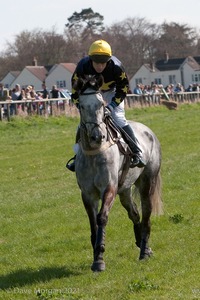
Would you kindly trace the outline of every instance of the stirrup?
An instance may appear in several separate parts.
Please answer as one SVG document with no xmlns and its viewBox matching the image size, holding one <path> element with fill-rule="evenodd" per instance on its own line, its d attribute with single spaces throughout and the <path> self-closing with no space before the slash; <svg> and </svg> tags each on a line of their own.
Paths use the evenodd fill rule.
<svg viewBox="0 0 200 300">
<path fill-rule="evenodd" d="M 137 168 L 142 168 L 146 165 L 142 159 L 139 155 L 134 155 L 131 159 L 130 164 L 130 168 L 139 167 Z"/>
<path fill-rule="evenodd" d="M 75 156 L 69 160 L 66 165 L 66 168 L 73 172 L 75 172 L 75 157 L 77 156 Z M 72 162 L 72 163 L 69 162 L 73 161 Z"/>
</svg>

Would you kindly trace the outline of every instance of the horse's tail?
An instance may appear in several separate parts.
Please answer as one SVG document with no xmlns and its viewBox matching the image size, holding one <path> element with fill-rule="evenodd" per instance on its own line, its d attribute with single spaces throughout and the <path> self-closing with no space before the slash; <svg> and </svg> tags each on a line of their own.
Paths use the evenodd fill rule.
<svg viewBox="0 0 200 300">
<path fill-rule="evenodd" d="M 156 215 L 160 215 L 163 214 L 163 204 L 161 196 L 162 182 L 160 171 L 159 171 L 156 177 L 153 178 L 153 181 L 150 181 L 149 199 L 150 199 L 152 207 L 152 214 Z M 139 203 L 140 196 L 139 187 L 137 186 L 136 185 L 132 191 L 132 195 L 134 200 L 135 201 L 139 204 L 141 204 L 141 202 Z"/>
<path fill-rule="evenodd" d="M 159 215 L 163 214 L 163 204 L 161 196 L 162 182 L 160 171 L 159 172 L 155 180 L 154 186 L 152 190 L 151 198 L 152 208 L 152 213 L 155 215 Z"/>
</svg>

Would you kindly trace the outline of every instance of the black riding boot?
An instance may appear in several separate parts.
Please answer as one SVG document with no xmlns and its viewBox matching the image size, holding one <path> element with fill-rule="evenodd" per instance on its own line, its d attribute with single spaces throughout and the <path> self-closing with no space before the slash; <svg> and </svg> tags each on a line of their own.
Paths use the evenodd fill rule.
<svg viewBox="0 0 200 300">
<path fill-rule="evenodd" d="M 126 140 L 127 143 L 133 153 L 133 157 L 131 159 L 131 163 L 130 168 L 133 168 L 137 166 L 139 168 L 141 168 L 145 166 L 145 164 L 142 158 L 141 153 L 142 153 L 139 147 L 138 142 L 130 125 L 127 125 L 122 128 L 128 135 L 129 135 L 130 139 Z"/>
<path fill-rule="evenodd" d="M 76 155 L 68 161 L 66 165 L 66 168 L 73 172 L 75 172 L 75 163 Z M 80 130 L 79 126 L 77 131 L 76 138 L 76 142 L 77 144 L 80 139 Z"/>
</svg>

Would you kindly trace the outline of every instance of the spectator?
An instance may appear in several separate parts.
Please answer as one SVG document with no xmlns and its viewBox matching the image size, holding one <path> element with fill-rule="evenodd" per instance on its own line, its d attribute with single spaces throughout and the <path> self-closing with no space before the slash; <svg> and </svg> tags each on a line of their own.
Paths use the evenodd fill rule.
<svg viewBox="0 0 200 300">
<path fill-rule="evenodd" d="M 192 92 L 193 90 L 193 85 L 191 84 L 189 84 L 188 88 L 184 91 L 188 92 Z"/>
<path fill-rule="evenodd" d="M 19 84 L 16 84 L 14 89 L 12 91 L 11 95 L 11 99 L 14 101 L 20 100 L 21 90 L 21 88 Z M 11 104 L 10 109 L 10 114 L 12 115 L 17 112 L 15 110 L 16 108 L 17 107 L 13 104 Z"/>
<path fill-rule="evenodd" d="M 160 100 L 160 89 L 157 84 L 152 84 L 151 92 L 152 98 L 152 103 L 154 104 L 158 104 Z"/>
<path fill-rule="evenodd" d="M 175 88 L 174 90 L 175 96 L 175 100 L 181 101 L 182 103 L 184 100 L 184 95 L 182 94 L 184 91 L 184 90 L 183 86 L 179 83 L 178 83 Z"/>
<path fill-rule="evenodd" d="M 175 88 L 174 91 L 176 93 L 184 92 L 184 90 L 183 86 L 179 83 L 178 83 Z"/>
<path fill-rule="evenodd" d="M 133 93 L 138 95 L 142 95 L 143 93 L 142 92 L 141 85 L 140 84 L 136 84 L 138 85 L 134 88 Z"/>
<path fill-rule="evenodd" d="M 28 98 L 30 101 L 31 97 L 31 92 L 30 94 L 31 90 L 30 86 L 27 86 L 25 89 L 25 97 L 28 101 Z"/>
<path fill-rule="evenodd" d="M 60 98 L 60 94 L 59 90 L 58 90 L 56 85 L 53 85 L 52 88 L 51 93 L 51 97 L 54 98 Z"/>
<path fill-rule="evenodd" d="M 42 112 L 44 108 L 43 102 L 39 102 L 39 112 L 41 116 L 42 114 Z M 42 94 L 43 93 L 39 92 L 37 93 L 36 94 L 36 100 L 42 100 L 43 99 Z"/>
<path fill-rule="evenodd" d="M 0 83 L 0 101 L 4 101 L 11 98 L 9 95 L 9 90 L 5 88 L 4 87 L 3 83 Z M 5 113 L 7 112 L 7 105 L 5 104 L 6 105 L 2 105 L 2 107 L 0 108 L 4 114 Z"/>
<path fill-rule="evenodd" d="M 21 90 L 20 96 L 19 94 L 18 100 L 24 100 L 26 98 L 25 95 L 25 90 L 23 87 Z"/>
<path fill-rule="evenodd" d="M 170 84 L 166 86 L 165 90 L 170 99 L 173 99 L 174 97 L 174 85 L 172 84 Z"/>
<path fill-rule="evenodd" d="M 45 83 L 42 84 L 42 89 L 43 99 L 48 99 L 49 97 L 49 92 L 48 91 Z"/>
<path fill-rule="evenodd" d="M 199 92 L 199 85 L 197 83 L 193 84 L 193 86 L 192 91 L 197 92 Z"/>
<path fill-rule="evenodd" d="M 8 99 L 9 97 L 9 90 L 5 88 L 4 87 L 3 83 L 0 83 L 0 101 L 4 101 Z"/>
</svg>

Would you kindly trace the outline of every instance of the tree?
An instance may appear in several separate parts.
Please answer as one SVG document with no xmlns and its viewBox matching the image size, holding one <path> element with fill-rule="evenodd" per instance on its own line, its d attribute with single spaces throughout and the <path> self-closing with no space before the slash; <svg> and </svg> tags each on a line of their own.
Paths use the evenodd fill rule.
<svg viewBox="0 0 200 300">
<path fill-rule="evenodd" d="M 122 23 L 117 23 L 111 26 L 107 31 L 107 35 L 112 44 L 113 53 L 122 60 L 123 63 L 129 76 L 132 76 L 137 70 L 144 62 L 149 62 L 154 54 L 152 47 L 153 42 L 157 36 L 157 26 L 148 22 L 145 18 L 128 18 L 121 22 Z"/>
<path fill-rule="evenodd" d="M 195 49 L 197 42 L 197 37 L 196 33 L 194 29 L 185 24 L 179 24 L 174 22 L 168 23 L 165 22 L 161 25 L 160 30 L 160 34 L 159 38 L 155 41 L 154 46 L 156 49 L 156 55 L 157 59 L 163 59 L 165 51 L 166 52 L 170 54 L 168 55 L 172 58 L 185 57 L 190 55 L 192 56 L 196 53 Z"/>
<path fill-rule="evenodd" d="M 105 28 L 103 24 L 104 17 L 98 13 L 94 13 L 91 8 L 86 8 L 88 9 L 83 9 L 80 13 L 74 12 L 72 16 L 68 18 L 68 23 L 64 25 L 66 26 L 65 33 L 66 41 L 68 45 L 68 49 L 70 49 L 70 54 L 68 51 L 68 55 L 72 58 L 74 62 L 78 62 L 81 58 L 87 54 L 89 46 L 94 39 L 102 38 L 102 34 L 104 33 Z"/>
<path fill-rule="evenodd" d="M 36 57 L 39 65 L 47 66 L 48 65 L 52 65 L 61 62 L 69 61 L 66 57 L 66 42 L 63 36 L 59 34 L 58 35 L 54 29 L 51 31 L 44 31 L 40 30 L 28 31 L 22 31 L 18 36 L 17 34 L 14 43 L 7 43 L 7 48 L 3 55 L 0 59 L 3 61 L 2 66 L 0 69 L 0 75 L 1 77 L 5 76 L 8 71 L 22 70 L 26 65 L 32 65 L 33 58 Z"/>
<path fill-rule="evenodd" d="M 164 58 L 164 53 L 168 51 L 169 57 L 174 58 L 190 56 L 198 56 L 200 51 L 200 38 L 195 29 L 185 24 L 181 25 L 175 22 L 158 25 L 151 23 L 144 18 L 128 18 L 121 22 L 117 22 L 105 28 L 103 23 L 104 17 L 99 14 L 94 12 L 90 7 L 82 10 L 80 13 L 75 12 L 72 16 L 67 19 L 69 23 L 65 24 L 63 35 L 57 34 L 54 28 L 49 31 L 45 31 L 37 29 L 32 31 L 23 31 L 16 36 L 13 43 L 8 43 L 4 52 L 0 54 L 0 79 L 10 71 L 21 70 L 26 66 L 32 64 L 33 58 L 37 56 L 38 64 L 45 66 L 63 62 L 70 62 L 77 63 L 83 56 L 87 55 L 90 44 L 95 40 L 102 39 L 108 41 L 111 45 L 113 53 L 121 60 L 129 77 L 133 76 L 142 64 L 155 62 L 156 60 Z"/>
<path fill-rule="evenodd" d="M 101 34 L 104 30 L 105 29 L 103 23 L 104 17 L 98 13 L 94 13 L 92 9 L 90 8 L 86 8 L 88 9 L 83 9 L 80 13 L 74 12 L 72 16 L 68 18 L 68 22 L 69 23 L 65 24 L 66 28 L 70 31 L 73 30 L 74 33 L 74 29 L 75 30 L 78 36 L 83 40 L 89 36 L 92 36 L 96 34 Z"/>
</svg>

